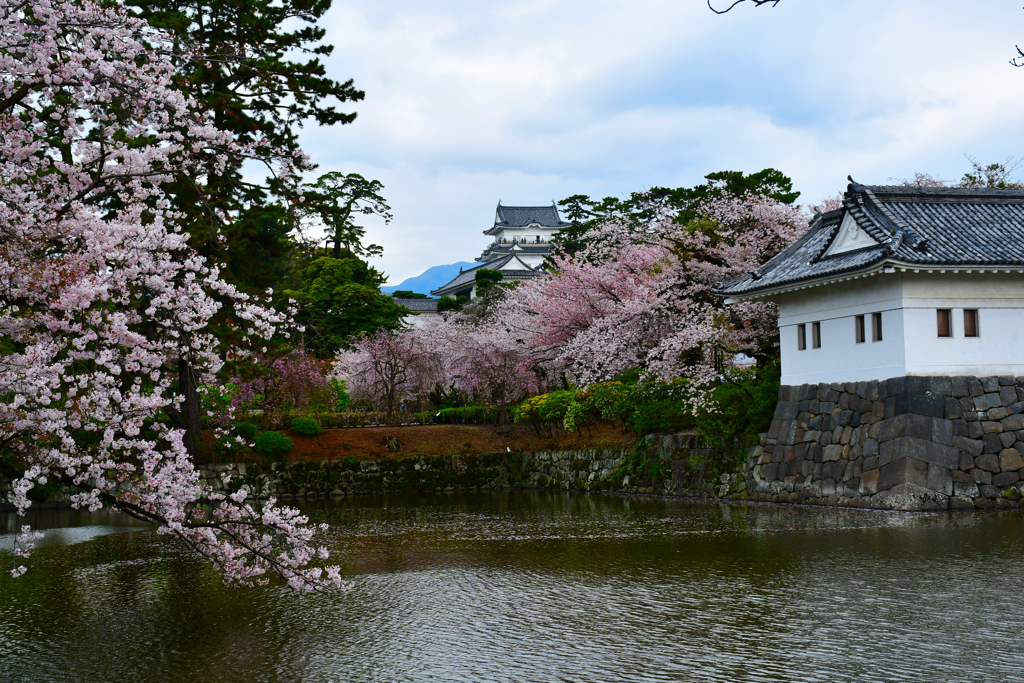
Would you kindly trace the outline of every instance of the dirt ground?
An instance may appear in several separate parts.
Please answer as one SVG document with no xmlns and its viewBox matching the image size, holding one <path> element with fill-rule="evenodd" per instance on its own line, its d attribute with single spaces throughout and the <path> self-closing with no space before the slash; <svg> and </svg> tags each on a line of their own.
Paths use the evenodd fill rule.
<svg viewBox="0 0 1024 683">
<path fill-rule="evenodd" d="M 636 436 L 611 425 L 596 425 L 589 434 L 585 429 L 582 434 L 558 432 L 551 436 L 538 437 L 531 428 L 519 426 L 469 425 L 426 425 L 398 427 L 368 427 L 324 430 L 316 438 L 287 433 L 295 444 L 288 460 L 321 460 L 353 456 L 360 459 L 367 457 L 407 457 L 413 455 L 448 455 L 462 453 L 496 453 L 508 449 L 515 451 L 563 450 L 596 447 L 619 447 L 633 445 Z M 396 436 L 402 446 L 400 451 L 388 452 L 384 444 L 386 436 Z"/>
</svg>

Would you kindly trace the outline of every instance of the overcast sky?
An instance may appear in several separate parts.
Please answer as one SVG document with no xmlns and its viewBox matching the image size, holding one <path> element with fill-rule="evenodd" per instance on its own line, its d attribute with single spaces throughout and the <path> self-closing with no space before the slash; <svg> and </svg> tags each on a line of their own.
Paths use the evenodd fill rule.
<svg viewBox="0 0 1024 683">
<path fill-rule="evenodd" d="M 623 196 L 650 186 L 693 186 L 709 171 L 777 168 L 792 177 L 803 202 L 813 203 L 844 188 L 848 173 L 862 183 L 880 184 L 921 171 L 956 180 L 968 169 L 965 152 L 986 163 L 1024 154 L 1024 71 L 1007 64 L 1018 41 L 1024 46 L 1024 11 L 1020 0 L 783 0 L 776 8 L 741 6 L 723 17 L 712 14 L 702 0 L 385 0 L 337 0 L 323 22 L 335 51 L 327 63 L 331 77 L 350 78 L 367 93 L 354 125 L 304 129 L 303 144 L 322 171 L 356 172 L 382 181 L 395 217 L 390 226 L 372 224 L 369 238 L 384 246 L 384 257 L 373 260 L 395 284 L 434 265 L 476 259 L 488 240 L 481 232 L 492 224 L 495 204 L 545 204 L 576 193 Z"/>
</svg>

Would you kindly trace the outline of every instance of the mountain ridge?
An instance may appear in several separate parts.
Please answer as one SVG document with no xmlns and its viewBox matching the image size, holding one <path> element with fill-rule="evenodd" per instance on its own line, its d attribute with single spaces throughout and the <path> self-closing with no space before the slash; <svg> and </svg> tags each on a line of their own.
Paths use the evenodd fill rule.
<svg viewBox="0 0 1024 683">
<path fill-rule="evenodd" d="M 400 284 L 384 286 L 379 289 L 386 294 L 390 294 L 398 290 L 409 290 L 429 296 L 431 290 L 440 287 L 455 278 L 462 269 L 479 265 L 475 262 L 459 262 L 452 264 L 433 266 L 417 276 L 405 279 Z"/>
</svg>

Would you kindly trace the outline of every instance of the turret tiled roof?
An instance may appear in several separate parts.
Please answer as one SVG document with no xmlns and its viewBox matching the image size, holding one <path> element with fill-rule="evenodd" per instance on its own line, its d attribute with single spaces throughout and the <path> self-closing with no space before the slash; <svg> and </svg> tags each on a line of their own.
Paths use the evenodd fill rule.
<svg viewBox="0 0 1024 683">
<path fill-rule="evenodd" d="M 476 271 L 483 268 L 500 271 L 504 277 L 512 279 L 522 279 L 540 276 L 540 271 L 531 268 L 518 259 L 515 254 L 509 254 L 464 270 L 450 282 L 430 292 L 432 296 L 452 296 L 457 293 L 467 291 L 472 288 L 475 282 Z"/>
<path fill-rule="evenodd" d="M 815 217 L 805 235 L 760 268 L 722 286 L 719 291 L 728 296 L 741 298 L 827 277 L 877 269 L 888 263 L 927 267 L 955 266 L 960 267 L 1024 266 L 1024 189 L 927 188 L 910 186 L 868 186 L 850 182 L 841 208 Z M 876 244 L 846 252 L 826 255 L 847 214 Z"/>
</svg>

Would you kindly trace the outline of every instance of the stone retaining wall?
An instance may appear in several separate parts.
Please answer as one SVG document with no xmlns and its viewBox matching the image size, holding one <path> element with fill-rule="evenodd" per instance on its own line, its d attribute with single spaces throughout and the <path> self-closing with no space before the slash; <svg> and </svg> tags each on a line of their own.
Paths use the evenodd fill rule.
<svg viewBox="0 0 1024 683">
<path fill-rule="evenodd" d="M 243 486 L 253 496 L 264 498 L 272 495 L 283 500 L 299 498 L 408 492 L 484 490 L 522 488 L 655 494 L 676 496 L 741 498 L 745 496 L 746 480 L 739 474 L 729 474 L 704 482 L 699 462 L 713 459 L 714 454 L 693 435 L 658 435 L 644 438 L 638 448 L 606 449 L 403 457 L 399 454 L 385 459 L 343 457 L 320 461 L 291 461 L 276 463 L 251 463 L 232 465 L 232 479 L 227 488 L 234 490 Z M 213 465 L 200 470 L 204 480 L 218 490 L 225 489 L 220 478 L 229 465 Z M 10 485 L 0 481 L 0 510 Z M 43 505 L 47 507 L 62 505 L 59 498 Z"/>
<path fill-rule="evenodd" d="M 909 510 L 999 507 L 1017 508 L 1024 496 L 1024 377 L 904 377 L 881 381 L 780 387 L 780 398 L 771 427 L 747 463 L 745 475 L 749 497 L 755 500 Z"/>
</svg>

